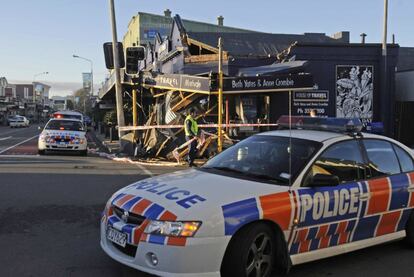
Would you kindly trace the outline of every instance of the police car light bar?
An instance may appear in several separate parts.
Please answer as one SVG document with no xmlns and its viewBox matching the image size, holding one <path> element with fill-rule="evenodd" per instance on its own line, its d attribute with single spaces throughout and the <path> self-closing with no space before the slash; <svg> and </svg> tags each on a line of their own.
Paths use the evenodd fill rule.
<svg viewBox="0 0 414 277">
<path fill-rule="evenodd" d="M 354 133 L 361 132 L 363 126 L 361 122 L 358 118 L 344 118 L 322 117 L 314 117 L 294 116 L 290 116 L 284 115 L 279 118 L 277 122 L 281 128 L 287 128 L 298 129 L 315 130 L 339 132 Z"/>
</svg>

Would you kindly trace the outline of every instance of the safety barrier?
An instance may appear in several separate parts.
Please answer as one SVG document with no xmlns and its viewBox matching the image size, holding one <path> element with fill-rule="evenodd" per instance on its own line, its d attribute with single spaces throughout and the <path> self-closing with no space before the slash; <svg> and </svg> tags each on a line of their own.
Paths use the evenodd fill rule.
<svg viewBox="0 0 414 277">
<path fill-rule="evenodd" d="M 179 129 L 184 128 L 184 125 L 150 125 L 148 126 L 129 126 L 119 127 L 120 132 L 121 131 L 134 131 L 138 130 L 159 129 Z M 255 124 L 256 123 L 248 124 L 250 123 L 242 124 L 232 123 L 230 124 L 221 124 L 221 127 L 225 128 L 227 127 L 231 128 L 240 127 L 276 127 L 280 125 L 276 123 L 262 123 L 264 124 L 259 123 Z M 218 124 L 199 124 L 198 127 L 201 128 L 216 128 L 220 125 Z"/>
</svg>

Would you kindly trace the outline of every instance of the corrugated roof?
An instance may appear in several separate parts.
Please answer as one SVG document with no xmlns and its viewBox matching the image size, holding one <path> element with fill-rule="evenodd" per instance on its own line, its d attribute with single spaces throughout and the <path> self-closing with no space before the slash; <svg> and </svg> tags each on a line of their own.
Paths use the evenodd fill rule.
<svg viewBox="0 0 414 277">
<path fill-rule="evenodd" d="M 343 41 L 332 38 L 323 34 L 315 34 L 309 33 L 302 35 L 258 33 L 233 33 L 199 32 L 187 32 L 190 38 L 204 43 L 217 48 L 218 38 L 222 36 L 223 42 L 223 49 L 231 54 L 237 56 L 263 56 L 274 55 L 282 51 L 287 48 L 296 41 L 299 43 L 326 44 L 343 44 Z"/>
</svg>

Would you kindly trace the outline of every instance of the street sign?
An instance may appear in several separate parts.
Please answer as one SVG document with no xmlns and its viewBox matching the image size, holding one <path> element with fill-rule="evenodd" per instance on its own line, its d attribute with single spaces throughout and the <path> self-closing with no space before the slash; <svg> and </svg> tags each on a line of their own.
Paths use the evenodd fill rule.
<svg viewBox="0 0 414 277">
<path fill-rule="evenodd" d="M 83 82 L 83 86 L 84 90 L 89 91 L 91 90 L 92 78 L 92 73 L 88 72 L 86 73 L 82 73 Z"/>
</svg>

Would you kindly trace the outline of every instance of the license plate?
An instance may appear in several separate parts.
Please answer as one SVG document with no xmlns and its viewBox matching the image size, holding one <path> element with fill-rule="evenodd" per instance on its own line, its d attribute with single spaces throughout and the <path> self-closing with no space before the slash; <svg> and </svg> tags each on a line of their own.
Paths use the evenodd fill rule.
<svg viewBox="0 0 414 277">
<path fill-rule="evenodd" d="M 108 226 L 107 233 L 107 239 L 123 247 L 125 247 L 127 238 L 127 235 L 113 228 Z"/>
</svg>

